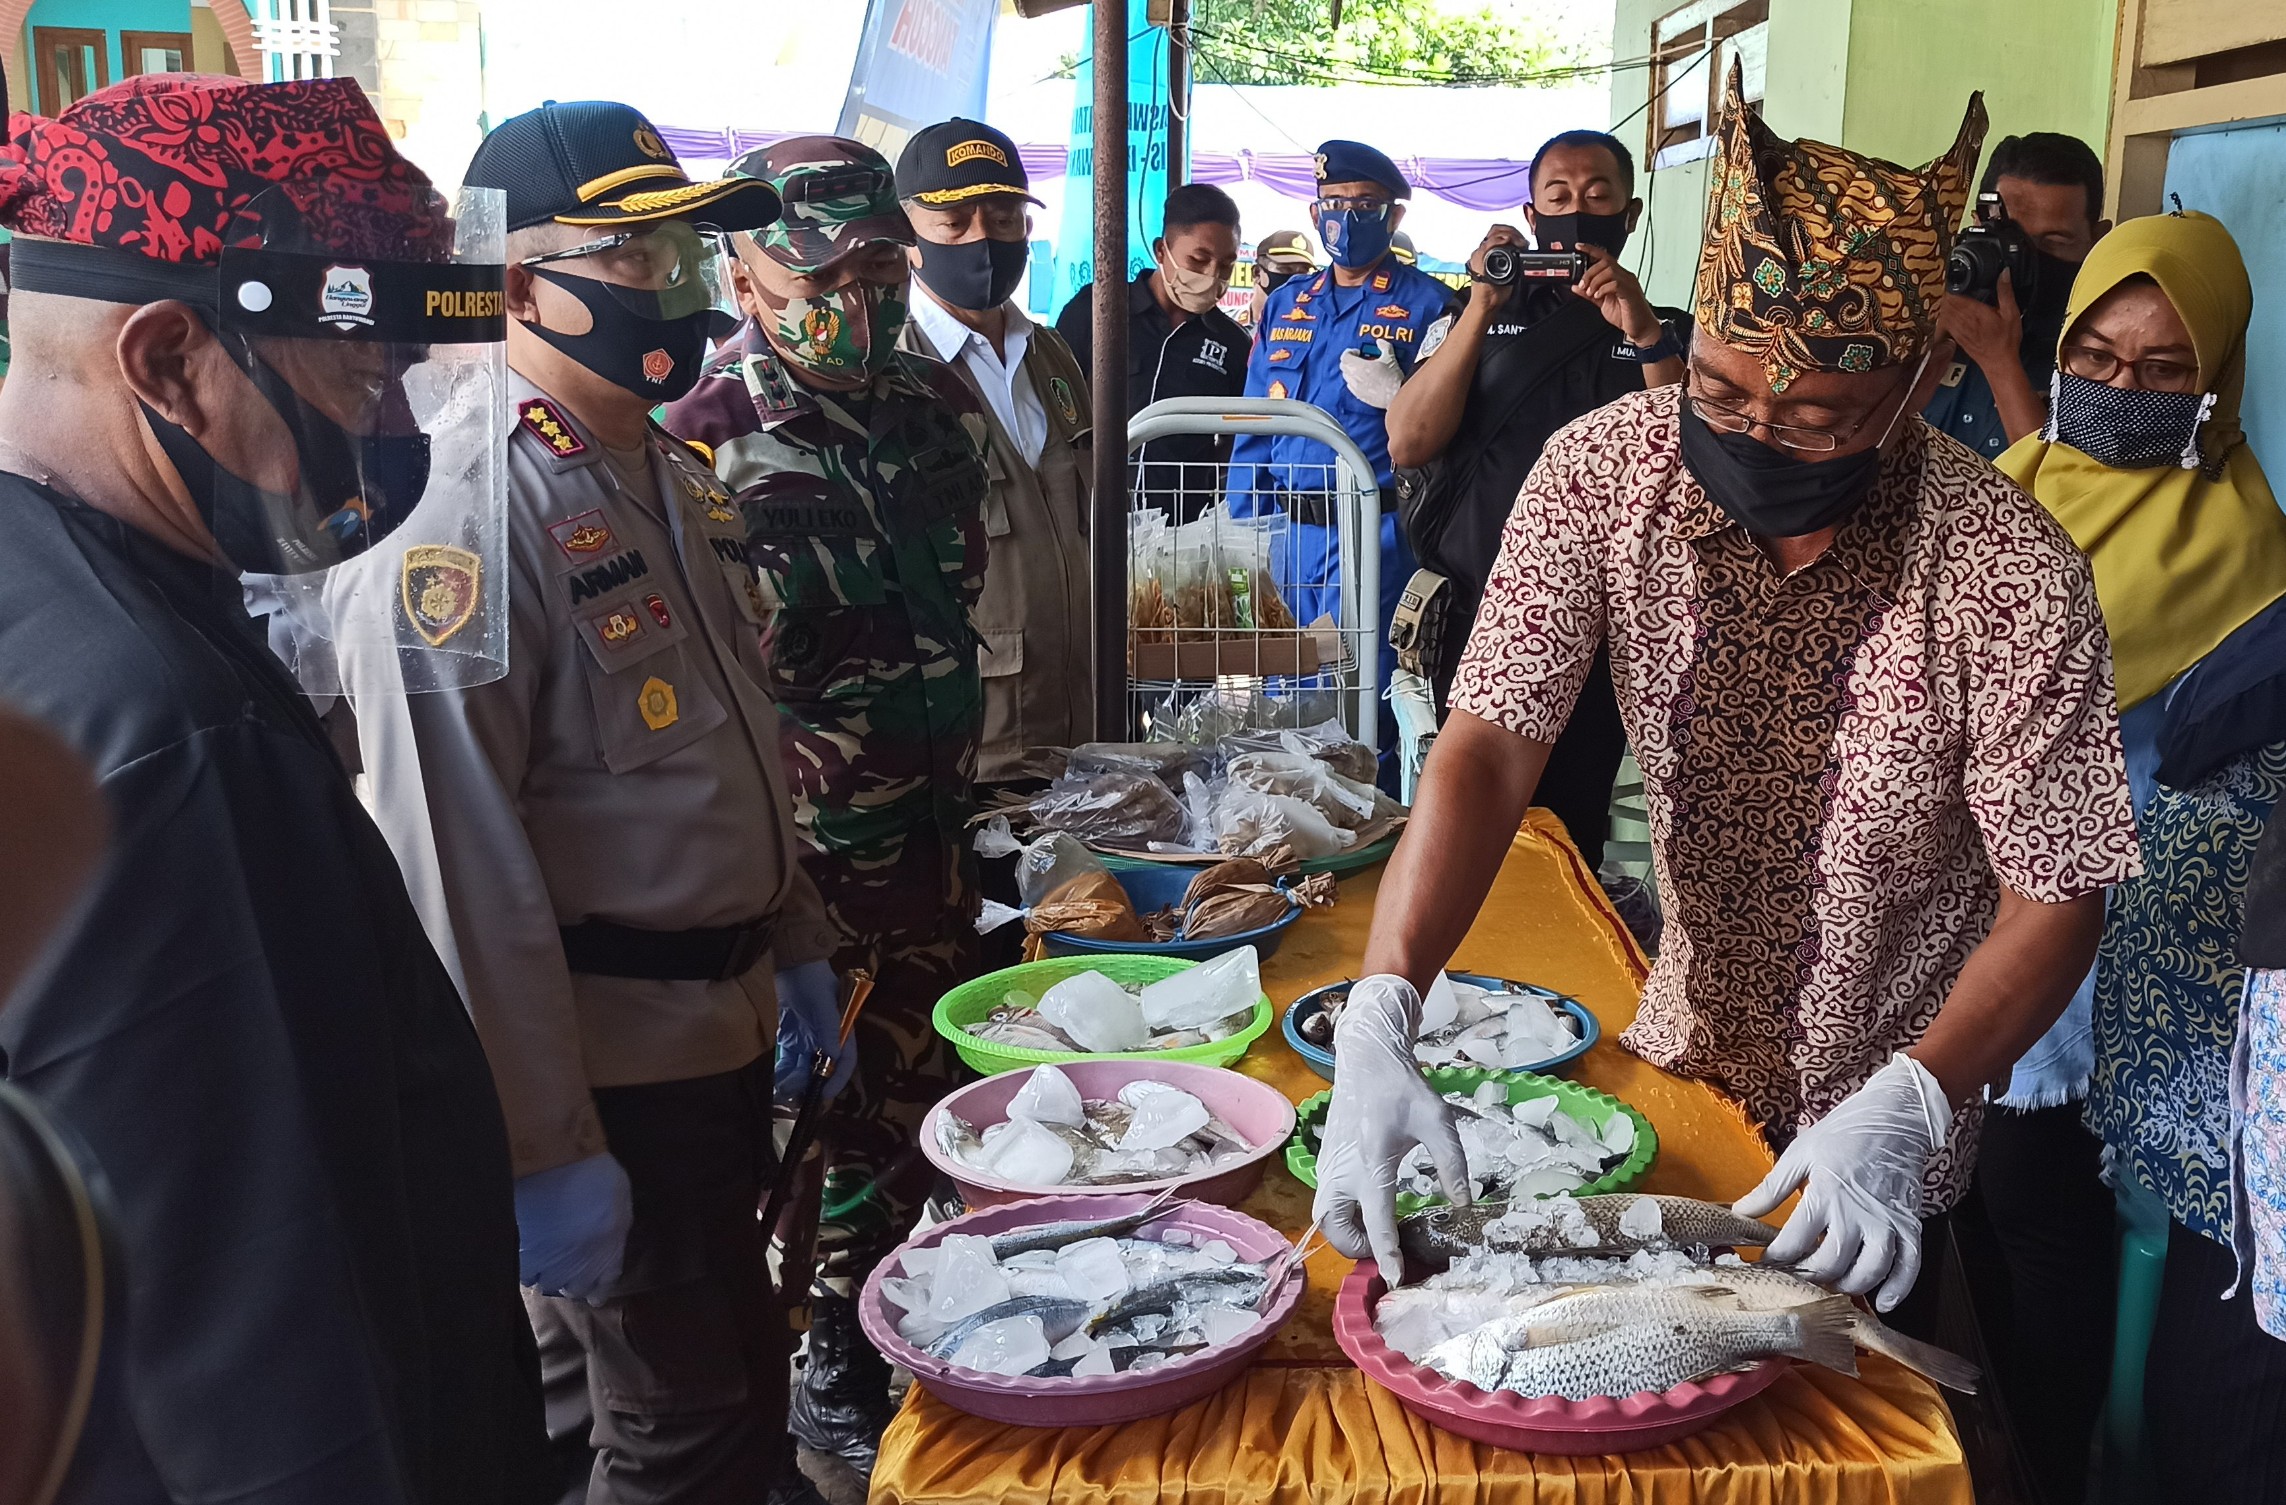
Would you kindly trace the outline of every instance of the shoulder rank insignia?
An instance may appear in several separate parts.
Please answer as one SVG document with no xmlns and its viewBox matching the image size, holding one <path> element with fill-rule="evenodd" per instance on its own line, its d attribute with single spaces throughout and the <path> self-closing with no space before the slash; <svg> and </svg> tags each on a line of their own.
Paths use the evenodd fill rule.
<svg viewBox="0 0 2286 1505">
<path fill-rule="evenodd" d="M 795 384 L 773 356 L 760 352 L 748 356 L 742 364 L 744 382 L 760 413 L 767 418 L 780 418 L 800 410 L 805 405 Z"/>
<path fill-rule="evenodd" d="M 713 447 L 694 439 L 684 439 L 683 443 L 710 472 L 715 468 L 715 453 Z"/>
<path fill-rule="evenodd" d="M 585 453 L 589 447 L 568 422 L 545 399 L 531 398 L 520 404 L 518 410 L 520 425 L 542 443 L 551 453 L 560 458 L 568 458 Z"/>
<path fill-rule="evenodd" d="M 1050 393 L 1066 425 L 1077 426 L 1080 418 L 1077 402 L 1069 382 L 1061 376 L 1051 376 L 1048 383 Z"/>
<path fill-rule="evenodd" d="M 566 558 L 575 560 L 593 556 L 610 547 L 614 541 L 614 535 L 601 509 L 591 509 L 548 526 L 547 531 Z"/>
<path fill-rule="evenodd" d="M 1376 292 L 1387 292 L 1392 284 L 1391 274 L 1384 270 L 1375 274 L 1371 282 L 1372 290 Z"/>
<path fill-rule="evenodd" d="M 480 602 L 481 558 L 470 551 L 447 545 L 417 545 L 406 548 L 401 567 L 401 605 L 418 635 L 432 647 L 440 647 L 466 626 L 476 613 Z"/>
</svg>

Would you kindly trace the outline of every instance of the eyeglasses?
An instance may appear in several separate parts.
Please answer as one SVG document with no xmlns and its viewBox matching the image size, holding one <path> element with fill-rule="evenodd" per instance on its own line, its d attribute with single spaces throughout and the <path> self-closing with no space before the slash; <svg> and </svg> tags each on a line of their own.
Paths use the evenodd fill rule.
<svg viewBox="0 0 2286 1505">
<path fill-rule="evenodd" d="M 1392 205 L 1394 200 L 1378 197 L 1348 198 L 1321 197 L 1313 202 L 1314 211 L 1321 214 L 1348 212 L 1367 213 L 1386 212 Z"/>
<path fill-rule="evenodd" d="M 2199 373 L 2196 367 L 2159 356 L 2130 362 L 2122 360 L 2111 351 L 2085 345 L 2070 345 L 2061 350 L 2059 363 L 2066 374 L 2100 383 L 2110 383 L 2122 369 L 2133 369 L 2137 389 L 2180 394 L 2197 390 Z"/>
<path fill-rule="evenodd" d="M 713 227 L 669 222 L 603 236 L 568 248 L 524 258 L 517 265 L 527 268 L 577 259 L 597 259 L 609 275 L 604 279 L 628 286 L 667 292 L 696 279 L 707 258 L 707 238 L 721 233 Z"/>
<path fill-rule="evenodd" d="M 1694 413 L 1711 428 L 1724 433 L 1744 433 L 1758 427 L 1768 430 L 1779 446 L 1800 454 L 1830 454 L 1859 433 L 1890 405 L 1886 398 L 1856 421 L 1841 430 L 1769 422 L 1738 407 L 1718 404 L 1696 394 L 1688 394 L 1688 400 Z"/>
</svg>

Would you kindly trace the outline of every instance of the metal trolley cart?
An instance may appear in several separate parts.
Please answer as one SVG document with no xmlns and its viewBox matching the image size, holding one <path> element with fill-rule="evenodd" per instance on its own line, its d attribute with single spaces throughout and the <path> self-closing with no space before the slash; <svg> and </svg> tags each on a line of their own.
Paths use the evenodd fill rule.
<svg viewBox="0 0 2286 1505">
<path fill-rule="evenodd" d="M 1155 738 L 1249 727 L 1311 725 L 1338 718 L 1360 742 L 1375 743 L 1380 693 L 1380 498 L 1373 468 L 1353 441 L 1322 410 L 1298 401 L 1261 398 L 1172 398 L 1150 404 L 1130 422 L 1129 610 L 1130 728 Z M 1156 459 L 1146 446 L 1174 436 L 1293 435 L 1318 441 L 1332 453 L 1325 463 L 1280 466 L 1279 486 L 1271 490 L 1267 467 Z"/>
</svg>

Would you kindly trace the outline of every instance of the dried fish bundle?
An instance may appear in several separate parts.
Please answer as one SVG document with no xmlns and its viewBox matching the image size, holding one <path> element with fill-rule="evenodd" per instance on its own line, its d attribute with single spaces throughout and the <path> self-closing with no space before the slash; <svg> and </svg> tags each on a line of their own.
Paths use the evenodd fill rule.
<svg viewBox="0 0 2286 1505">
<path fill-rule="evenodd" d="M 1081 873 L 1058 887 L 1026 912 L 1026 928 L 1035 933 L 1056 932 L 1120 942 L 1142 942 L 1150 937 L 1126 890 L 1109 871 L 1098 868 Z"/>
</svg>

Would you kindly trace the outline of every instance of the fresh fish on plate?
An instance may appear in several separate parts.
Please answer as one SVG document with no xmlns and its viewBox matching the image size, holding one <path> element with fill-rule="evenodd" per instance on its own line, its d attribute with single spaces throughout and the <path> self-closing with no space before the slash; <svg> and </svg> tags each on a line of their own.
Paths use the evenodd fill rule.
<svg viewBox="0 0 2286 1505">
<path fill-rule="evenodd" d="M 1596 1313 L 1569 1326 L 1553 1321 L 1552 1312 L 1565 1306 L 1564 1299 L 1542 1303 L 1519 1315 L 1496 1320 L 1415 1357 L 1427 1367 L 1485 1390 L 1506 1390 L 1529 1397 L 1554 1396 L 1577 1400 L 1663 1390 L 1738 1368 L 1773 1354 L 1803 1358 L 1854 1375 L 1856 1370 L 1848 1313 L 1855 1309 L 1847 1296 L 1829 1296 L 1811 1305 L 1770 1312 L 1745 1312 L 1706 1298 L 1669 1290 L 1632 1293 L 1598 1292 L 1580 1299 L 1580 1311 Z"/>
<path fill-rule="evenodd" d="M 1852 1305 L 1851 1335 L 1857 1346 L 1895 1361 L 1933 1382 L 1964 1394 L 1976 1394 L 1981 1375 L 1977 1365 L 1931 1343 L 1909 1337 L 1887 1326 L 1875 1313 Z M 1765 1263 L 1744 1264 L 1724 1261 L 1686 1277 L 1696 1284 L 1723 1289 L 1735 1297 L 1744 1311 L 1771 1311 L 1805 1304 L 1827 1295 L 1825 1289 L 1786 1268 Z"/>
<path fill-rule="evenodd" d="M 1608 1194 L 1545 1199 L 1529 1203 L 1479 1202 L 1467 1207 L 1438 1206 L 1399 1220 L 1400 1243 L 1407 1257 L 1439 1270 L 1460 1254 L 1486 1248 L 1534 1254 L 1630 1254 L 1642 1249 L 1764 1247 L 1773 1241 L 1779 1231 L 1767 1224 L 1741 1216 L 1725 1205 L 1681 1197 L 1637 1194 Z"/>
<path fill-rule="evenodd" d="M 1580 1043 L 1578 1021 L 1556 1006 L 1562 995 L 1524 983 L 1506 980 L 1497 989 L 1441 972 L 1423 997 L 1423 1015 L 1415 1049 L 1416 1059 L 1426 1066 L 1476 1066 L 1492 1069 L 1522 1069 L 1558 1056 Z M 1297 1026 L 1305 1041 L 1330 1050 L 1337 1018 L 1347 999 L 1347 989 L 1328 990 L 1319 1009 L 1303 1018 Z"/>
</svg>

